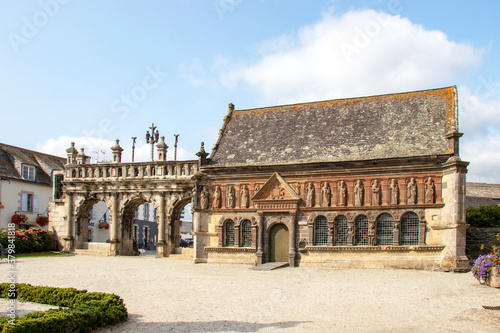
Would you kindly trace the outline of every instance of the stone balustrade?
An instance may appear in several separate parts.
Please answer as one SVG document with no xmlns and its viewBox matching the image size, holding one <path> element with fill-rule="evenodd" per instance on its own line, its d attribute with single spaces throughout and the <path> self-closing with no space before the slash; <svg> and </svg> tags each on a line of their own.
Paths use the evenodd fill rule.
<svg viewBox="0 0 500 333">
<path fill-rule="evenodd" d="M 124 163 L 113 163 L 81 164 L 67 164 L 65 167 L 65 180 L 83 180 L 126 179 L 164 179 L 182 177 L 180 176 L 190 177 L 199 171 L 198 160 L 189 160 L 187 161 L 160 161 L 146 162 Z"/>
</svg>

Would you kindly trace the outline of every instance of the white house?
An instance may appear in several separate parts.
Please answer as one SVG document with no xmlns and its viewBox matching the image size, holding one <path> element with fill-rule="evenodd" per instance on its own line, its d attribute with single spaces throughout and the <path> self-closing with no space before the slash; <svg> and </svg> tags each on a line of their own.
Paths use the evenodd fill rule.
<svg viewBox="0 0 500 333">
<path fill-rule="evenodd" d="M 65 158 L 53 156 L 1 143 L 0 144 L 0 228 L 6 230 L 14 214 L 22 214 L 28 217 L 27 225 L 36 225 L 36 219 L 38 215 L 47 216 L 48 210 L 49 202 L 53 196 L 53 189 L 52 184 L 54 171 L 60 171 L 64 170 Z"/>
</svg>

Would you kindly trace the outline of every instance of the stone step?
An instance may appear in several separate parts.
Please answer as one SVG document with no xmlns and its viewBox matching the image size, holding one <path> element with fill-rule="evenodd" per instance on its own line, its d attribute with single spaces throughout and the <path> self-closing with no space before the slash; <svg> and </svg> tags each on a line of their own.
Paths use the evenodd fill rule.
<svg viewBox="0 0 500 333">
<path fill-rule="evenodd" d="M 170 254 L 168 258 L 167 256 L 167 259 L 182 260 L 192 260 L 193 257 L 192 254 Z"/>
<path fill-rule="evenodd" d="M 264 264 L 249 268 L 253 270 L 268 271 L 289 266 L 289 263 L 287 262 L 269 262 Z"/>
<path fill-rule="evenodd" d="M 76 249 L 75 252 L 76 255 L 80 255 L 97 256 L 108 256 L 108 251 L 89 250 L 85 249 Z"/>
</svg>

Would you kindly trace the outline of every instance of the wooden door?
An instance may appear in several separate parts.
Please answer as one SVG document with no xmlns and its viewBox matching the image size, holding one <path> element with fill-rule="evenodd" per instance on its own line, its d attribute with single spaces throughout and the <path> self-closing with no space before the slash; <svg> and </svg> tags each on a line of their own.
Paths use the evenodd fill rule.
<svg viewBox="0 0 500 333">
<path fill-rule="evenodd" d="M 288 256 L 289 248 L 289 233 L 288 229 L 285 225 L 281 224 L 277 224 L 271 229 L 270 236 L 270 262 L 288 262 L 289 260 Z"/>
</svg>

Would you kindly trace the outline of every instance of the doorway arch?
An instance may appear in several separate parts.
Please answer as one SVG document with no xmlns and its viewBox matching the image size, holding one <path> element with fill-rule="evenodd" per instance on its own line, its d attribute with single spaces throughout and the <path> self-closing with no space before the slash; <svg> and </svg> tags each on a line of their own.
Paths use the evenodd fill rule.
<svg viewBox="0 0 500 333">
<path fill-rule="evenodd" d="M 271 229 L 270 234 L 270 249 L 269 256 L 270 262 L 289 262 L 289 231 L 286 225 L 279 223 L 274 225 Z"/>
</svg>

